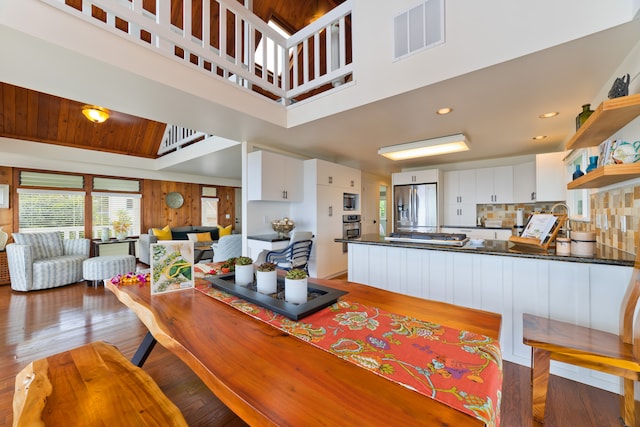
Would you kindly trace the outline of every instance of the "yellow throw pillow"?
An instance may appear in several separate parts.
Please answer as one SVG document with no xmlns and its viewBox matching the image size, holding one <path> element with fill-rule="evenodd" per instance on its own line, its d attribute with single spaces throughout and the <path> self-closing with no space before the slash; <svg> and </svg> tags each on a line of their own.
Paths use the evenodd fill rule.
<svg viewBox="0 0 640 427">
<path fill-rule="evenodd" d="M 219 237 L 225 236 L 226 235 L 230 235 L 232 231 L 232 225 L 228 225 L 227 227 L 218 226 L 219 230 Z"/>
<path fill-rule="evenodd" d="M 168 225 L 163 228 L 164 229 L 152 228 L 153 235 L 157 237 L 158 240 L 172 240 L 172 234 L 169 225 Z"/>
<path fill-rule="evenodd" d="M 201 233 L 197 233 L 196 235 L 198 243 L 199 242 L 208 242 L 212 241 L 211 233 L 209 232 L 203 232 Z"/>
</svg>

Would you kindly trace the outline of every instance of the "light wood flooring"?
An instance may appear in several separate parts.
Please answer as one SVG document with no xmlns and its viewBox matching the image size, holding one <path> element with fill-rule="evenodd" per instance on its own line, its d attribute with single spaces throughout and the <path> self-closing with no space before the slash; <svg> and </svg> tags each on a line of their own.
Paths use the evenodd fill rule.
<svg viewBox="0 0 640 427">
<path fill-rule="evenodd" d="M 12 291 L 9 286 L 0 286 L 0 426 L 12 424 L 12 401 L 15 375 L 32 360 L 37 359 L 97 340 L 104 340 L 117 346 L 127 357 L 131 357 L 147 330 L 132 312 L 101 286 L 94 288 L 81 283 L 51 290 L 22 293 Z M 143 367 L 181 410 L 190 426 L 241 426 L 246 425 L 222 404 L 181 360 L 158 344 Z M 552 427 L 621 426 L 618 415 L 619 401 L 617 395 L 557 377 L 552 376 L 550 383 L 549 401 L 546 425 Z M 504 427 L 527 427 L 533 425 L 530 416 L 529 368 L 505 362 L 501 424 Z"/>
</svg>

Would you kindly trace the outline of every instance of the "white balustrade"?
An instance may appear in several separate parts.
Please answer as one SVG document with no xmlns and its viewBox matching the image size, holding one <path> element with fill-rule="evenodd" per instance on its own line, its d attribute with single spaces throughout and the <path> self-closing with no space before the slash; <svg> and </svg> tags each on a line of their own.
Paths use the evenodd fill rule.
<svg viewBox="0 0 640 427">
<path fill-rule="evenodd" d="M 334 87 L 342 84 L 353 71 L 352 63 L 347 63 L 347 53 L 351 48 L 350 30 L 352 15 L 352 0 L 346 1 L 289 38 L 284 37 L 242 5 L 234 0 L 224 0 L 202 1 L 199 22 L 192 21 L 194 4 L 190 1 L 179 2 L 183 17 L 181 27 L 171 24 L 171 0 L 156 0 L 152 10 L 143 9 L 143 0 L 83 0 L 80 10 L 65 4 L 65 0 L 40 0 L 52 6 L 160 53 L 207 72 L 215 78 L 223 78 L 249 90 L 255 86 L 271 94 L 270 98 L 285 105 L 294 102 L 296 97 L 331 83 Z M 219 17 L 217 29 L 211 25 L 211 13 L 217 8 Z M 263 48 L 260 53 L 255 51 L 261 40 Z M 268 69 L 266 64 L 273 64 L 273 70 Z M 228 40 L 232 42 L 231 46 L 226 45 Z"/>
</svg>

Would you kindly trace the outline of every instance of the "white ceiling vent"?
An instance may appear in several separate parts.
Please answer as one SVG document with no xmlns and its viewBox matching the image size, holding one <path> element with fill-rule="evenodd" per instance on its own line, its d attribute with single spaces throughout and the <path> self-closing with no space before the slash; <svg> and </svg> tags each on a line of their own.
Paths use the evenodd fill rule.
<svg viewBox="0 0 640 427">
<path fill-rule="evenodd" d="M 444 0 L 427 0 L 414 7 L 397 15 L 394 19 L 394 60 L 400 59 L 424 49 L 430 48 L 440 44 L 444 43 Z"/>
</svg>

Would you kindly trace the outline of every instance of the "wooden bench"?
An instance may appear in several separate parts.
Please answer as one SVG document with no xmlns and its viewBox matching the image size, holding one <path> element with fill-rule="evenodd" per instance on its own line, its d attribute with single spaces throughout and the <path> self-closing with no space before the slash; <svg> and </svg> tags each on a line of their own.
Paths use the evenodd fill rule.
<svg viewBox="0 0 640 427">
<path fill-rule="evenodd" d="M 623 377 L 624 384 L 621 405 L 621 415 L 627 427 L 640 427 L 640 418 L 635 414 L 634 381 L 640 380 L 640 316 L 634 318 L 636 308 L 640 295 L 640 249 L 636 256 L 633 273 L 621 306 L 619 335 L 529 314 L 523 314 L 523 342 L 532 347 L 532 414 L 535 422 L 544 423 L 550 364 L 550 359 Z"/>
<path fill-rule="evenodd" d="M 161 426 L 188 426 L 178 408 L 166 397 L 148 374 L 128 361 L 114 346 L 101 342 L 96 342 L 32 362 L 17 375 L 13 402 L 14 426 L 96 426 L 100 425 Z"/>
</svg>

